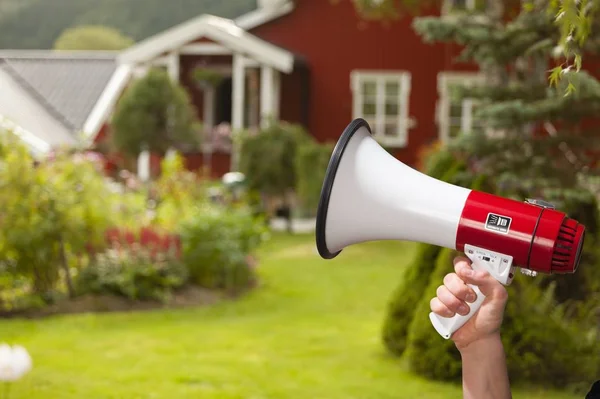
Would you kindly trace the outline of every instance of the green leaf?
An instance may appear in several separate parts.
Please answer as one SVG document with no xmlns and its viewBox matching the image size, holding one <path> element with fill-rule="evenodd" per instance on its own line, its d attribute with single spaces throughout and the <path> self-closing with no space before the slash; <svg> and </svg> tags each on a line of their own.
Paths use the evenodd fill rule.
<svg viewBox="0 0 600 399">
<path fill-rule="evenodd" d="M 559 66 L 554 68 L 549 72 L 551 72 L 549 76 L 549 82 L 551 86 L 557 86 L 560 79 L 561 75 L 563 69 L 562 66 Z"/>
</svg>

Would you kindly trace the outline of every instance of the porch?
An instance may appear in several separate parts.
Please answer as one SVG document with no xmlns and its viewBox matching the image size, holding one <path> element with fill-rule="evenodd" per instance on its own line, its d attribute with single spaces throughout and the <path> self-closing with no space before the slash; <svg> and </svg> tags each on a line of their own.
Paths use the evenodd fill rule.
<svg viewBox="0 0 600 399">
<path fill-rule="evenodd" d="M 283 120 L 308 126 L 309 71 L 305 63 L 292 53 L 263 40 L 238 27 L 233 21 L 212 16 L 205 16 L 195 23 L 194 32 L 171 32 L 141 43 L 133 50 L 122 55 L 121 61 L 134 63 L 134 75 L 143 76 L 150 67 L 164 67 L 173 79 L 181 83 L 189 93 L 203 127 L 203 147 L 201 152 L 185 154 L 189 167 L 193 169 L 201 168 L 208 169 L 214 177 L 221 177 L 224 173 L 238 170 L 239 152 L 230 137 L 243 130 L 257 130 L 267 125 L 271 121 Z"/>
</svg>

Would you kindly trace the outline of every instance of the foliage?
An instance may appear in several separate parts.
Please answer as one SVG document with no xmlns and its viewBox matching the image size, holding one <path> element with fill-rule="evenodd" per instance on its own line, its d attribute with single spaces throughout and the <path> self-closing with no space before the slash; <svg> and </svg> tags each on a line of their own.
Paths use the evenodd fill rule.
<svg viewBox="0 0 600 399">
<path fill-rule="evenodd" d="M 384 344 L 389 351 L 396 356 L 401 356 L 406 350 L 409 327 L 410 321 L 413 320 L 416 309 L 414 304 L 418 303 L 424 294 L 432 272 L 435 265 L 435 261 L 442 248 L 437 246 L 419 243 L 416 256 L 412 263 L 407 266 L 407 269 L 400 284 L 392 294 L 391 299 L 387 307 L 387 311 L 382 330 L 382 336 Z"/>
<path fill-rule="evenodd" d="M 155 214 L 152 223 L 166 229 L 173 231 L 181 221 L 187 219 L 196 213 L 201 205 L 207 201 L 207 184 L 199 178 L 197 174 L 186 169 L 183 158 L 179 153 L 175 153 L 165 158 L 161 161 L 161 175 L 153 184 L 150 195 L 154 204 Z"/>
<path fill-rule="evenodd" d="M 545 2 L 541 4 L 536 4 L 537 2 L 529 0 L 524 2 L 523 6 L 525 10 L 533 13 L 544 11 L 550 15 L 554 20 L 559 29 L 560 33 L 556 49 L 565 59 L 563 63 L 559 65 L 553 70 L 555 81 L 561 78 L 564 73 L 570 71 L 574 68 L 577 73 L 581 70 L 583 54 L 588 44 L 593 38 L 591 37 L 593 30 L 597 29 L 597 15 L 600 4 L 598 0 L 556 0 Z M 567 74 L 568 80 L 574 75 Z"/>
<path fill-rule="evenodd" d="M 125 36 L 116 29 L 100 25 L 81 25 L 72 28 L 66 29 L 57 39 L 54 45 L 54 50 L 98 50 L 117 51 L 125 49 L 134 44 L 133 39 Z"/>
<path fill-rule="evenodd" d="M 248 132 L 242 135 L 240 165 L 240 171 L 246 175 L 248 188 L 269 195 L 283 195 L 289 190 L 293 190 L 297 184 L 296 159 L 299 145 L 308 141 L 310 137 L 301 126 L 283 122 L 269 123 L 269 125 L 257 133 Z"/>
<path fill-rule="evenodd" d="M 183 286 L 187 283 L 188 275 L 187 269 L 172 250 L 154 253 L 147 247 L 139 247 L 134 245 L 117 248 L 111 248 L 95 256 L 89 265 L 78 274 L 75 283 L 78 294 L 110 294 L 125 297 L 132 300 L 153 300 L 166 301 L 174 290 Z"/>
<path fill-rule="evenodd" d="M 561 34 L 549 14 L 524 11 L 507 21 L 502 21 L 503 11 L 502 2 L 495 1 L 488 11 L 470 13 L 454 13 L 448 16 L 415 18 L 414 28 L 426 41 L 457 43 L 463 47 L 460 60 L 478 63 L 485 82 L 473 87 L 460 87 L 452 100 L 458 102 L 468 97 L 479 105 L 474 117 L 483 122 L 483 128 L 468 132 L 454 142 L 452 147 L 470 161 L 472 172 L 496 177 L 493 191 L 516 198 L 541 197 L 561 203 L 570 199 L 588 195 L 588 190 L 578 177 L 584 173 L 591 175 L 598 173 L 593 161 L 593 152 L 598 148 L 599 136 L 596 127 L 582 123 L 595 116 L 600 108 L 600 83 L 588 73 L 579 73 L 568 81 L 560 81 L 556 87 L 547 87 L 544 76 L 548 63 L 554 56 L 554 44 Z M 571 95 L 565 96 L 566 89 Z"/>
<path fill-rule="evenodd" d="M 208 68 L 203 68 L 197 67 L 192 70 L 191 76 L 194 81 L 199 85 L 203 87 L 206 86 L 211 87 L 215 87 L 219 85 L 224 78 L 223 74 L 218 71 Z"/>
<path fill-rule="evenodd" d="M 503 42 L 509 45 L 523 46 L 522 50 L 535 52 L 541 49 L 552 49 L 554 59 L 563 57 L 564 61 L 554 67 L 549 78 L 551 85 L 555 85 L 565 76 L 567 77 L 566 94 L 572 93 L 575 89 L 570 82 L 574 77 L 572 71 L 580 72 L 582 65 L 582 59 L 585 51 L 598 46 L 598 42 L 593 36 L 593 32 L 597 30 L 599 21 L 597 17 L 600 1 L 596 0 L 508 0 L 504 1 L 494 0 L 492 2 L 476 1 L 476 12 L 484 11 L 483 5 L 488 4 L 492 8 L 509 10 L 507 15 L 511 16 L 520 9 L 526 17 L 545 21 L 538 31 L 531 30 L 515 34 L 512 38 L 516 43 Z M 441 7 L 443 2 L 439 0 L 416 1 L 412 0 L 351 0 L 364 18 L 386 21 L 390 19 L 395 19 L 404 14 L 419 15 L 430 6 Z M 487 53 L 487 57 L 504 56 L 502 49 L 503 35 L 493 31 L 493 23 L 488 20 L 480 18 L 468 20 L 468 18 L 460 22 L 470 22 L 459 31 L 466 36 L 494 33 L 499 41 L 497 43 L 498 53 Z M 452 10 L 462 12 L 469 18 L 471 13 L 454 5 Z M 446 35 L 454 25 L 445 24 L 437 27 L 446 29 Z M 423 23 L 433 22 L 437 18 L 430 18 L 419 21 Z M 547 37 L 542 34 L 549 29 L 552 30 Z M 456 41 L 461 44 L 470 40 L 468 39 Z"/>
<path fill-rule="evenodd" d="M 0 209 L 5 210 L 0 219 L 0 261 L 14 276 L 23 276 L 32 280 L 35 293 L 47 295 L 55 288 L 61 277 L 59 270 L 62 266 L 68 285 L 70 272 L 70 257 L 82 253 L 88 244 L 102 241 L 104 229 L 112 223 L 111 202 L 113 197 L 107 194 L 107 187 L 97 164 L 80 155 L 57 154 L 56 159 L 36 164 L 24 146 L 13 134 L 0 135 Z"/>
<path fill-rule="evenodd" d="M 297 178 L 296 191 L 303 208 L 309 211 L 312 215 L 316 214 L 322 186 L 326 171 L 333 148 L 331 143 L 322 144 L 314 141 L 307 141 L 299 146 L 296 155 L 296 174 Z"/>
<path fill-rule="evenodd" d="M 236 208 L 230 209 L 217 206 L 206 205 L 191 218 L 182 222 L 180 229 L 182 248 L 182 259 L 190 273 L 191 281 L 199 286 L 211 289 L 222 289 L 235 294 L 247 289 L 254 283 L 255 275 L 253 264 L 252 253 L 264 239 L 265 227 L 261 220 L 254 217 L 250 211 L 244 208 Z"/>
<path fill-rule="evenodd" d="M 208 0 L 193 1 L 185 0 L 172 0 L 169 7 L 164 7 L 164 0 L 145 0 L 141 8 L 139 0 L 100 1 L 94 0 L 54 0 L 50 2 L 43 0 L 1 0 L 0 5 L 0 48 L 31 49 L 50 49 L 62 32 L 75 24 L 82 25 L 102 25 L 114 28 L 137 41 L 140 41 L 199 15 L 208 14 L 229 18 L 235 18 L 256 8 L 256 0 L 238 0 L 234 1 Z"/>
<path fill-rule="evenodd" d="M 131 156 L 136 156 L 145 149 L 160 154 L 164 154 L 171 148 L 180 149 L 195 149 L 199 144 L 199 131 L 197 127 L 198 121 L 189 96 L 186 90 L 170 78 L 166 71 L 154 67 L 142 78 L 136 81 L 127 89 L 117 105 L 112 121 L 112 141 L 117 150 Z"/>
</svg>

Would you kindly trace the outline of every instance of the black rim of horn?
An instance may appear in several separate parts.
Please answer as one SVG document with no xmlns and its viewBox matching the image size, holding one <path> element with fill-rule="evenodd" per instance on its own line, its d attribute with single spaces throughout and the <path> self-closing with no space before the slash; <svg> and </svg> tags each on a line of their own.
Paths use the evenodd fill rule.
<svg viewBox="0 0 600 399">
<path fill-rule="evenodd" d="M 371 130 L 369 124 L 363 118 L 359 118 L 352 121 L 343 132 L 334 149 L 327 168 L 322 188 L 317 212 L 316 229 L 316 242 L 318 251 L 321 257 L 325 259 L 331 259 L 337 256 L 341 250 L 334 253 L 330 252 L 326 243 L 326 224 L 329 202 L 336 174 L 345 149 L 353 136 L 361 127 L 365 127 L 371 135 Z"/>
</svg>

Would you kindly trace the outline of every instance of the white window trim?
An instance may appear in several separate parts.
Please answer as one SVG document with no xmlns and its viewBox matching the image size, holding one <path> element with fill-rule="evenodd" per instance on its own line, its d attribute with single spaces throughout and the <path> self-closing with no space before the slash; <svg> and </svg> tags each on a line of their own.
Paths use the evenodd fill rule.
<svg viewBox="0 0 600 399">
<path fill-rule="evenodd" d="M 376 105 L 376 121 L 375 126 L 370 126 L 373 131 L 373 136 L 380 144 L 391 147 L 399 148 L 408 146 L 408 131 L 416 125 L 415 121 L 410 118 L 409 113 L 409 107 L 411 87 L 411 74 L 407 71 L 390 71 L 368 70 L 353 70 L 351 73 L 351 87 L 353 99 L 353 118 L 362 118 L 363 100 L 359 94 L 361 85 L 364 79 L 375 80 L 378 86 Z M 400 106 L 397 123 L 400 131 L 396 137 L 385 136 L 379 133 L 383 128 L 385 121 L 385 93 L 382 87 L 385 83 L 385 79 L 392 77 L 400 80 L 400 89 L 398 95 L 398 99 Z"/>
<path fill-rule="evenodd" d="M 450 129 L 450 100 L 449 85 L 458 84 L 476 84 L 484 81 L 484 76 L 478 72 L 440 72 L 438 75 L 438 100 L 436 110 L 436 121 L 438 125 L 438 133 L 440 142 L 444 144 L 448 143 L 450 139 L 449 135 Z M 462 104 L 463 108 L 463 112 L 461 116 L 461 130 L 468 131 L 472 128 L 472 107 L 473 101 L 465 97 Z"/>
</svg>

